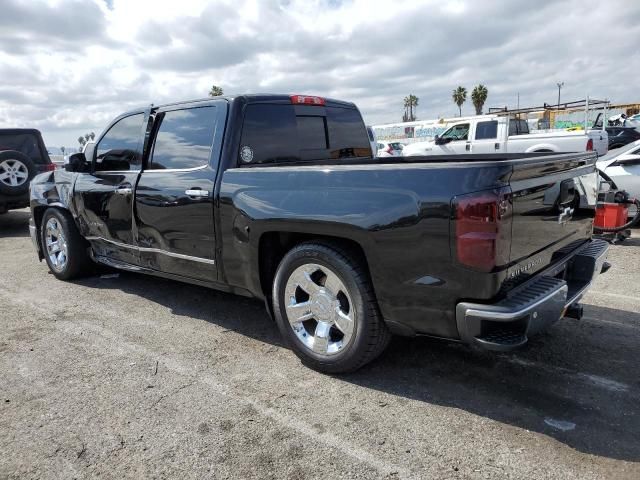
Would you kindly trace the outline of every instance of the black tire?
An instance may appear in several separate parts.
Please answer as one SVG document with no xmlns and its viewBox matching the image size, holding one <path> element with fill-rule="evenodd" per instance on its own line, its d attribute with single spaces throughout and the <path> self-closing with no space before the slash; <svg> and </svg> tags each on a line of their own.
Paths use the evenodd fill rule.
<svg viewBox="0 0 640 480">
<path fill-rule="evenodd" d="M 71 280 L 89 274 L 92 270 L 93 263 L 88 254 L 88 246 L 86 242 L 79 233 L 75 224 L 70 214 L 63 210 L 55 208 L 50 208 L 45 211 L 40 228 L 40 238 L 43 254 L 51 273 L 57 278 L 61 280 Z M 50 220 L 56 222 L 63 236 L 62 242 L 65 244 L 66 254 L 66 262 L 56 265 L 48 249 L 47 242 L 48 230 L 47 226 Z M 55 237 L 59 241 L 61 237 Z"/>
<path fill-rule="evenodd" d="M 18 151 L 7 150 L 0 152 L 0 193 L 15 196 L 25 194 L 28 190 L 31 179 L 37 174 L 37 169 L 33 161 L 26 155 Z M 18 172 L 6 170 L 17 167 L 22 172 L 26 169 L 27 178 L 20 178 L 15 176 Z M 17 185 L 12 185 L 11 180 L 17 183 Z M 10 176 L 7 178 L 1 178 L 6 175 Z"/>
<path fill-rule="evenodd" d="M 380 313 L 368 272 L 356 255 L 338 245 L 330 243 L 309 242 L 298 245 L 286 254 L 278 266 L 273 285 L 273 303 L 275 320 L 282 335 L 294 352 L 306 366 L 321 372 L 334 374 L 352 372 L 370 362 L 382 353 L 391 339 L 391 335 Z M 353 329 L 348 343 L 336 353 L 319 355 L 301 341 L 289 322 L 285 306 L 287 282 L 298 268 L 310 264 L 315 264 L 327 269 L 339 279 L 348 292 L 354 311 Z"/>
</svg>

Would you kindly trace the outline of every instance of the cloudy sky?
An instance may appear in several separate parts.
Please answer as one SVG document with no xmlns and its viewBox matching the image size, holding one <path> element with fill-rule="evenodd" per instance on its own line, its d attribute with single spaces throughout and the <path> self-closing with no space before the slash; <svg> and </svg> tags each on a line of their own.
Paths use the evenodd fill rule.
<svg viewBox="0 0 640 480">
<path fill-rule="evenodd" d="M 100 132 L 111 118 L 133 106 L 204 97 L 213 83 L 221 86 L 226 93 L 261 92 L 316 94 L 355 101 L 370 124 L 400 121 L 403 112 L 402 98 L 411 92 L 419 97 L 418 117 L 424 119 L 458 114 L 450 93 L 458 84 L 470 89 L 481 82 L 490 90 L 487 106 L 514 106 L 519 92 L 521 106 L 557 102 L 557 81 L 563 81 L 562 100 L 583 99 L 586 94 L 619 102 L 640 102 L 640 0 L 577 0 L 573 1 L 521 0 L 398 0 L 385 2 L 370 0 L 168 0 L 72 0 L 66 1 L 2 0 L 0 8 L 0 127 L 39 127 L 48 146 L 77 146 L 77 136 L 88 131 Z M 469 100 L 462 111 L 471 115 L 473 108 Z"/>
</svg>

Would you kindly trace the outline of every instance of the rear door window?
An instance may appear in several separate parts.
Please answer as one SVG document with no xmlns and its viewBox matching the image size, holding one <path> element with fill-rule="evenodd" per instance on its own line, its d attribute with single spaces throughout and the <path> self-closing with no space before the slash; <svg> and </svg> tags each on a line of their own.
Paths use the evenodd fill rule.
<svg viewBox="0 0 640 480">
<path fill-rule="evenodd" d="M 498 121 L 485 121 L 483 122 L 478 122 L 476 128 L 475 140 L 492 139 L 497 139 L 497 133 Z"/>
<path fill-rule="evenodd" d="M 308 161 L 331 159 L 371 157 L 371 149 L 366 129 L 358 110 L 351 108 L 327 107 L 295 107 L 291 105 L 265 104 L 250 104 L 246 108 L 240 147 L 240 162 L 246 164 Z"/>
<path fill-rule="evenodd" d="M 187 169 L 201 167 L 208 164 L 211 151 L 216 119 L 216 111 L 214 106 L 201 107 L 169 111 L 162 114 L 161 122 L 154 144 L 152 156 L 148 168 L 153 170 L 164 169 Z"/>
</svg>

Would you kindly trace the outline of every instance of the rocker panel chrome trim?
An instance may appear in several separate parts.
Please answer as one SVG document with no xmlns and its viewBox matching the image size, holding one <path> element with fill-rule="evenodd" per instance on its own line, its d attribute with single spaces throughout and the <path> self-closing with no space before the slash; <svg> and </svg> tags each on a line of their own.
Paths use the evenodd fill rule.
<svg viewBox="0 0 640 480">
<path fill-rule="evenodd" d="M 191 261 L 208 264 L 215 265 L 215 260 L 181 254 L 167 251 L 162 249 L 130 245 L 96 236 L 87 236 L 85 240 L 92 241 L 103 241 L 122 248 L 126 248 L 139 251 L 139 252 L 163 254 L 171 257 Z"/>
</svg>

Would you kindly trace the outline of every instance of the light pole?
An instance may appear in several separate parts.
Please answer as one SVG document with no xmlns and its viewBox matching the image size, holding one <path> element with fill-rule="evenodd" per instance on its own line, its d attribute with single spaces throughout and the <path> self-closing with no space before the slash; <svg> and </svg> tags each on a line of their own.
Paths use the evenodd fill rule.
<svg viewBox="0 0 640 480">
<path fill-rule="evenodd" d="M 564 85 L 564 82 L 559 82 L 557 83 L 558 91 L 558 99 L 557 110 L 560 110 L 560 103 L 561 93 L 561 89 Z"/>
</svg>

